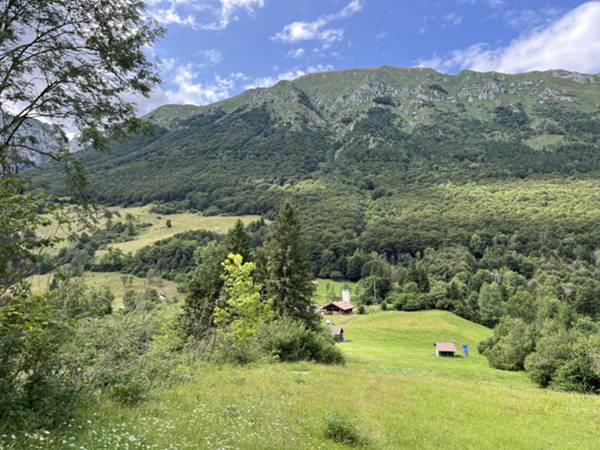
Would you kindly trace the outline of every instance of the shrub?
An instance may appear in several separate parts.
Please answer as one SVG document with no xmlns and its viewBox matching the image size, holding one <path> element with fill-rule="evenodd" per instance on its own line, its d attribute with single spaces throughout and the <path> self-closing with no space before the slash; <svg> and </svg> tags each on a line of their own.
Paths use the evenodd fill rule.
<svg viewBox="0 0 600 450">
<path fill-rule="evenodd" d="M 102 317 L 112 313 L 112 304 L 114 300 L 114 296 L 108 288 L 95 289 L 87 287 L 83 282 L 74 282 L 69 280 L 53 290 L 49 294 L 48 301 L 56 310 L 59 314 L 68 319 L 91 317 Z"/>
<path fill-rule="evenodd" d="M 362 315 L 366 314 L 366 309 L 364 305 L 362 304 L 360 304 L 357 309 L 357 313 L 361 315 Z"/>
<path fill-rule="evenodd" d="M 325 433 L 326 437 L 337 443 L 354 446 L 363 445 L 366 441 L 361 434 L 351 418 L 347 414 L 340 411 L 333 411 L 326 416 L 326 428 Z"/>
<path fill-rule="evenodd" d="M 485 353 L 491 366 L 503 370 L 522 370 L 524 367 L 524 362 L 527 355 L 533 351 L 534 343 L 530 332 L 525 322 L 520 319 L 515 319 L 505 316 L 494 330 L 494 336 L 483 345 L 480 345 L 480 349 Z"/>
<path fill-rule="evenodd" d="M 326 364 L 343 364 L 345 360 L 342 352 L 334 343 L 332 338 L 326 330 L 322 329 L 316 331 L 308 329 L 303 323 L 288 318 L 274 321 L 263 326 L 259 333 L 259 340 L 265 353 L 273 355 L 282 361 L 292 361 L 309 360 Z"/>
<path fill-rule="evenodd" d="M 34 297 L 29 292 L 23 291 L 17 293 L 10 298 L 0 298 L 0 434 L 15 429 L 32 429 L 42 427 L 50 428 L 70 417 L 79 396 L 79 385 L 69 372 L 58 355 L 58 350 L 64 342 L 71 340 L 72 332 L 71 322 L 62 320 L 57 312 L 44 297 Z"/>
</svg>

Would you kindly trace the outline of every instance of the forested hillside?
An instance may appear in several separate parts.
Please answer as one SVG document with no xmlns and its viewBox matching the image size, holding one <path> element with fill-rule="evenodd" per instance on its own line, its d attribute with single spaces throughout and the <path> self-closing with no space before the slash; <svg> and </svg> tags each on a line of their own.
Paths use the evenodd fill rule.
<svg viewBox="0 0 600 450">
<path fill-rule="evenodd" d="M 115 145 L 109 154 L 83 150 L 78 156 L 100 201 L 129 205 L 152 202 L 169 203 L 165 210 L 196 210 L 208 214 L 271 214 L 284 197 L 292 199 L 303 209 L 314 242 L 313 259 L 324 277 L 332 271 L 346 276 L 345 261 L 357 248 L 384 253 L 389 259 L 451 244 L 468 245 L 474 232 L 480 234 L 484 245 L 500 235 L 521 253 L 560 249 L 569 253 L 583 246 L 589 259 L 596 243 L 596 175 L 600 168 L 600 77 L 559 71 L 512 75 L 464 71 L 454 77 L 427 69 L 398 69 L 386 66 L 373 70 L 355 70 L 311 75 L 267 89 L 256 89 L 207 107 L 165 105 L 148 115 L 158 126 L 152 137 L 138 137 Z M 38 178 L 60 189 L 58 166 L 49 165 L 40 170 Z"/>
</svg>

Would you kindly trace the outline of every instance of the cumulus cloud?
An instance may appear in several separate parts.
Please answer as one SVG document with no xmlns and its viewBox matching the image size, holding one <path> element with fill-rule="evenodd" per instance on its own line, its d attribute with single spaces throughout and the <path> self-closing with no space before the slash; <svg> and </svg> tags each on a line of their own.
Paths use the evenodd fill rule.
<svg viewBox="0 0 600 450">
<path fill-rule="evenodd" d="M 324 15 L 311 22 L 298 21 L 286 25 L 283 30 L 275 35 L 272 39 L 285 43 L 291 44 L 303 41 L 316 40 L 321 41 L 324 45 L 329 46 L 334 43 L 343 39 L 344 31 L 340 29 L 326 27 L 333 22 L 347 18 L 362 10 L 363 6 L 360 0 L 351 0 L 345 7 L 333 14 Z"/>
<path fill-rule="evenodd" d="M 194 63 L 187 63 L 179 64 L 173 60 L 168 60 L 164 75 L 165 85 L 154 90 L 149 97 L 139 97 L 127 99 L 138 104 L 138 115 L 144 115 L 163 104 L 180 104 L 203 105 L 213 103 L 233 96 L 246 89 L 269 87 L 283 80 L 293 80 L 311 73 L 334 70 L 332 65 L 317 65 L 305 67 L 298 67 L 269 76 L 259 77 L 252 77 L 240 72 L 234 73 L 224 76 L 217 75 L 206 78 L 202 64 Z"/>
<path fill-rule="evenodd" d="M 296 48 L 298 49 L 290 50 L 287 55 L 292 58 L 298 59 L 303 57 L 304 56 L 306 52 L 305 52 L 304 48 Z"/>
<path fill-rule="evenodd" d="M 333 70 L 333 66 L 329 65 L 322 65 L 311 66 L 303 69 L 297 68 L 277 74 L 278 75 L 258 78 L 250 80 L 244 86 L 245 89 L 258 88 L 264 88 L 272 86 L 278 82 L 284 80 L 293 80 L 308 74 Z"/>
<path fill-rule="evenodd" d="M 155 20 L 164 25 L 169 25 L 173 24 L 198 29 L 221 30 L 226 28 L 233 21 L 239 18 L 238 14 L 241 12 L 248 14 L 253 14 L 258 9 L 263 8 L 266 0 L 147 0 L 149 15 Z"/>
<path fill-rule="evenodd" d="M 444 56 L 435 55 L 430 59 L 418 61 L 418 67 L 429 67 L 446 72 L 450 72 L 463 69 L 470 69 L 480 71 L 494 71 L 508 73 L 517 73 L 538 70 L 562 69 L 587 73 L 595 73 L 600 71 L 600 7 L 600 1 L 590 1 L 579 6 L 551 23 L 523 34 L 505 47 L 491 48 L 487 43 L 477 43 L 465 49 L 454 51 Z"/>
</svg>

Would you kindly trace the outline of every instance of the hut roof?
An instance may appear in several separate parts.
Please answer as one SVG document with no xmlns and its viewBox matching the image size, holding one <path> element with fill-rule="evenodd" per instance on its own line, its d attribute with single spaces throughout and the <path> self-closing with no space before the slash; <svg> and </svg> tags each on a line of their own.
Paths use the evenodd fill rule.
<svg viewBox="0 0 600 450">
<path fill-rule="evenodd" d="M 438 351 L 445 352 L 457 352 L 456 347 L 454 343 L 450 342 L 437 342 L 433 345 L 435 345 L 438 350 Z"/>
<path fill-rule="evenodd" d="M 345 311 L 347 310 L 351 310 L 355 307 L 349 303 L 341 301 L 334 301 L 324 306 L 323 308 L 326 308 L 332 305 L 340 309 Z"/>
</svg>

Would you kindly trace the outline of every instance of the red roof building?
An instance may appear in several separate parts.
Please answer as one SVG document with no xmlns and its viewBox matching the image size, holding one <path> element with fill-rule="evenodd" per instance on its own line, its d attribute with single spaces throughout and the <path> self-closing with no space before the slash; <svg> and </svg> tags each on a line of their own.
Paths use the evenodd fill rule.
<svg viewBox="0 0 600 450">
<path fill-rule="evenodd" d="M 341 301 L 334 301 L 322 307 L 321 310 L 326 314 L 352 314 L 354 306 L 349 303 Z"/>
<path fill-rule="evenodd" d="M 454 357 L 457 351 L 455 344 L 451 342 L 435 342 L 434 345 L 436 349 L 436 355 L 440 357 Z"/>
</svg>

